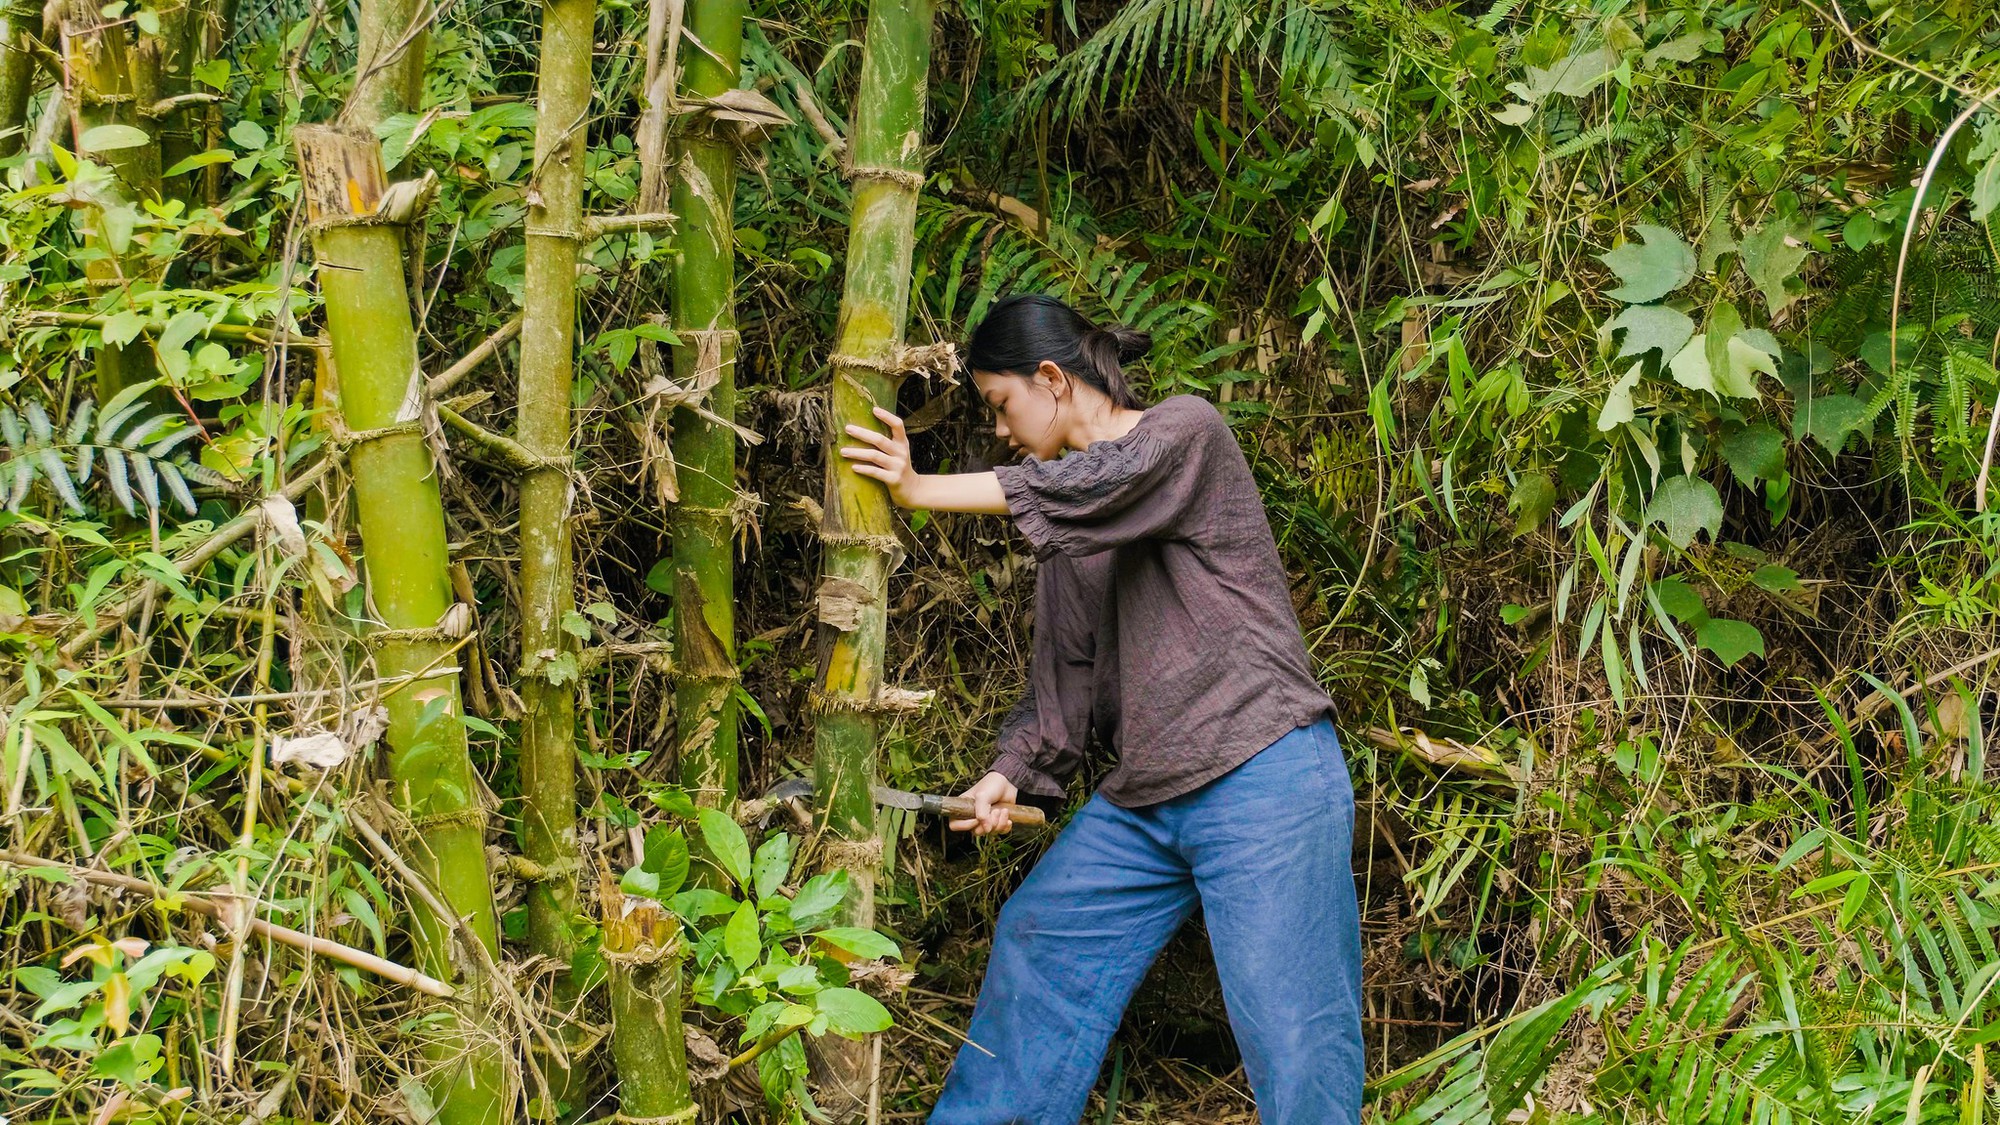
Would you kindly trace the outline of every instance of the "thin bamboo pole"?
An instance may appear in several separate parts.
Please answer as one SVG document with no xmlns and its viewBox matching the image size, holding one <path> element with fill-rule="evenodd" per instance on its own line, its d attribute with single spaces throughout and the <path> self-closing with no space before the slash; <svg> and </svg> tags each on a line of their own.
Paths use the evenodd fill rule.
<svg viewBox="0 0 2000 1125">
<path fill-rule="evenodd" d="M 850 906 L 849 924 L 873 926 L 875 870 L 881 855 L 872 792 L 880 724 L 893 707 L 883 698 L 888 576 L 901 557 L 893 509 L 884 486 L 851 470 L 837 452 L 851 423 L 881 429 L 872 409 L 894 407 L 906 321 L 917 196 L 923 179 L 921 155 L 932 20 L 930 0 L 871 0 L 851 143 L 853 198 L 845 287 L 834 351 L 821 536 L 824 547 L 824 579 L 820 591 L 822 672 L 815 698 L 815 780 L 819 826 L 826 836 L 828 865 L 847 868 L 855 890 Z M 833 1040 L 822 1047 L 824 1087 L 846 1099 L 849 1114 L 865 1105 L 872 1076 L 867 1045 Z"/>
<path fill-rule="evenodd" d="M 527 938 L 531 951 L 566 966 L 575 954 L 578 866 L 575 725 L 577 642 L 563 627 L 574 605 L 571 517 L 571 397 L 575 359 L 576 275 L 580 248 L 588 241 L 582 209 L 596 0 L 550 0 L 542 6 L 543 26 L 539 55 L 538 114 L 526 230 L 525 282 L 518 383 L 517 441 L 535 461 L 520 476 L 521 697 L 522 701 L 520 838 L 524 856 L 542 869 L 527 894 Z M 547 1096 L 558 1103 L 570 1100 L 573 1082 L 565 1059 L 546 1059 Z M 558 1004 L 573 1005 L 578 984 L 565 973 L 555 984 Z"/>
<path fill-rule="evenodd" d="M 466 746 L 457 670 L 444 659 L 453 639 L 445 616 L 454 604 L 436 467 L 421 428 L 423 383 L 404 267 L 404 227 L 410 215 L 383 205 L 387 187 L 378 142 L 370 131 L 300 125 L 294 133 L 339 393 L 340 414 L 352 445 L 349 458 L 371 600 L 383 624 L 370 638 L 380 676 L 412 676 L 409 684 L 385 696 L 389 772 L 395 805 L 411 820 L 410 859 L 490 953 L 498 952 L 498 929 L 485 855 L 485 812 Z M 481 1018 L 484 997 L 474 995 L 454 1020 L 429 1032 L 425 1049 L 435 1069 L 429 1082 L 443 1125 L 493 1125 L 503 1119 L 512 1100 L 504 1052 Z M 419 908 L 413 912 L 420 969 L 448 981 L 457 977 L 453 919 Z"/>
<path fill-rule="evenodd" d="M 672 450 L 680 485 L 680 500 L 671 514 L 677 658 L 676 711 L 682 783 L 701 806 L 729 809 L 738 790 L 738 715 L 733 579 L 736 438 L 730 427 L 688 409 L 675 412 Z M 715 419 L 733 420 L 736 414 L 734 283 L 733 217 L 737 147 L 704 116 L 691 114 L 679 135 L 670 209 L 680 218 L 673 292 L 674 325 L 681 342 L 674 350 L 675 379 L 685 388 L 707 387 L 706 406 Z M 741 0 L 693 0 L 686 8 L 687 30 L 702 48 L 689 50 L 681 70 L 681 95 L 691 101 L 719 96 L 738 85 L 746 4 Z"/>
</svg>

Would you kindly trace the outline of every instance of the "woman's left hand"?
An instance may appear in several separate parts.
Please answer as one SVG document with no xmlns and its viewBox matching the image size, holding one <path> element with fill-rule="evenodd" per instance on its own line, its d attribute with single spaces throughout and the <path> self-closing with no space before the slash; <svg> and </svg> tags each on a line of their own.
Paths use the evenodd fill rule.
<svg viewBox="0 0 2000 1125">
<path fill-rule="evenodd" d="M 890 429 L 886 435 L 858 425 L 847 425 L 844 433 L 869 444 L 862 446 L 843 446 L 838 452 L 851 463 L 855 472 L 881 481 L 887 486 L 892 500 L 902 507 L 910 507 L 909 498 L 919 477 L 911 465 L 909 442 L 902 419 L 891 412 L 878 406 L 872 413 Z"/>
</svg>

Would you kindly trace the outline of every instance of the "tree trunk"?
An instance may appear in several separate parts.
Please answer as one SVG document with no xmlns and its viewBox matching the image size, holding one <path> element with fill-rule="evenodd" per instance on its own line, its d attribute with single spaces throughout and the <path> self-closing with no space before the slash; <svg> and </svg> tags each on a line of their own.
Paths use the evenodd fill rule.
<svg viewBox="0 0 2000 1125">
<path fill-rule="evenodd" d="M 872 408 L 894 409 L 907 311 L 916 206 L 922 175 L 920 159 L 932 17 L 929 0 L 871 0 L 862 74 L 850 140 L 853 183 L 852 214 L 844 294 L 834 349 L 821 537 L 824 548 L 824 578 L 820 589 L 822 664 L 816 703 L 815 783 L 829 866 L 846 867 L 854 884 L 849 924 L 872 927 L 874 878 L 880 850 L 872 791 L 881 721 L 894 709 L 885 696 L 883 678 L 888 576 L 901 559 L 895 515 L 884 485 L 853 472 L 837 453 L 849 423 L 881 429 Z M 869 1045 L 832 1039 L 822 1045 L 828 1086 L 858 1106 L 871 1078 Z"/>
<path fill-rule="evenodd" d="M 575 727 L 576 643 L 563 626 L 573 609 L 569 405 L 574 374 L 577 263 L 585 235 L 582 208 L 596 0 L 553 0 L 543 5 L 543 31 L 539 55 L 538 112 L 526 240 L 525 281 L 518 393 L 518 442 L 543 462 L 523 473 L 520 481 L 521 695 L 524 707 L 520 759 L 522 798 L 519 831 L 525 856 L 545 872 L 527 895 L 527 934 L 530 950 L 567 966 L 574 955 L 578 862 Z M 566 1073 L 550 1075 L 551 1092 L 559 1098 L 570 1088 Z M 573 1002 L 575 984 L 565 975 L 558 981 L 557 997 Z"/>
<path fill-rule="evenodd" d="M 85 275 L 100 305 L 117 303 L 116 297 L 145 282 L 142 261 L 128 251 L 139 204 L 158 197 L 161 177 L 160 152 L 151 117 L 139 111 L 158 99 L 162 44 L 155 36 L 135 36 L 131 20 L 107 20 L 95 0 L 70 0 L 61 10 L 61 29 L 76 152 L 111 171 L 112 178 L 81 213 L 85 243 L 104 252 L 85 263 Z M 102 345 L 95 354 L 98 398 L 104 402 L 125 387 L 154 377 L 147 344 L 135 342 L 127 345 Z M 127 129 L 137 130 L 145 138 L 135 144 Z"/>
<path fill-rule="evenodd" d="M 379 211 L 387 186 L 378 142 L 371 132 L 302 125 L 294 132 L 338 386 L 341 417 L 352 440 L 349 459 L 371 605 L 384 625 L 369 638 L 380 678 L 398 683 L 383 698 L 389 714 L 388 763 L 394 801 L 411 822 L 409 858 L 488 951 L 498 957 L 497 924 L 485 854 L 485 811 L 467 750 L 453 643 L 456 623 L 437 470 L 423 432 L 422 379 L 404 266 L 406 214 Z M 503 1046 L 483 1021 L 484 989 L 473 987 L 455 1019 L 429 1032 L 426 1052 L 435 1068 L 428 1082 L 443 1125 L 496 1125 L 506 1114 L 511 1098 Z M 457 980 L 453 922 L 418 906 L 414 907 L 419 965 L 427 974 Z"/>
<path fill-rule="evenodd" d="M 39 9 L 20 0 L 0 0 L 0 51 L 0 158 L 11 156 L 25 149 L 28 126 L 27 117 L 34 61 L 27 47 L 28 37 L 40 29 L 41 21 Z"/>
<path fill-rule="evenodd" d="M 612 1048 L 618 1080 L 619 1116 L 626 1121 L 694 1122 L 697 1112 L 691 1093 L 683 1033 L 681 965 L 684 954 L 677 921 L 654 901 L 626 897 L 614 879 L 606 878 L 600 888 L 600 902 L 604 904 L 602 952 L 606 966 L 613 1024 Z"/>
<path fill-rule="evenodd" d="M 421 100 L 424 60 L 427 50 L 429 20 L 435 12 L 426 0 L 363 0 L 357 36 L 357 79 L 341 117 L 342 122 L 372 128 L 388 117 L 415 109 Z"/>
<path fill-rule="evenodd" d="M 733 562 L 736 441 L 729 428 L 686 410 L 675 412 L 672 451 L 682 495 L 672 514 L 677 671 L 676 710 L 682 782 L 698 804 L 728 810 L 736 799 L 738 784 L 738 718 L 734 623 Z M 735 144 L 719 131 L 731 127 L 699 114 L 685 117 L 672 184 L 672 210 L 679 218 L 672 308 L 679 345 L 674 352 L 675 379 L 686 389 L 707 387 L 706 406 L 716 417 L 733 420 L 736 413 L 733 218 L 737 155 Z M 680 78 L 683 98 L 712 98 L 734 88 L 738 80 L 746 5 L 742 0 L 694 0 L 687 7 L 688 30 L 703 47 L 689 50 Z"/>
</svg>

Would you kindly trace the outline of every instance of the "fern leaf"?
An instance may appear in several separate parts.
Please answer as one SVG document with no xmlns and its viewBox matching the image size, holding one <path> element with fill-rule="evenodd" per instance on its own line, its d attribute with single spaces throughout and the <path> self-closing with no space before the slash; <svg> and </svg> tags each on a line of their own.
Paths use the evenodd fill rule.
<svg viewBox="0 0 2000 1125">
<path fill-rule="evenodd" d="M 94 415 L 95 403 L 89 399 L 82 399 L 73 412 L 65 433 L 65 441 L 69 444 L 74 445 L 83 443 L 89 431 L 90 423 Z"/>
<path fill-rule="evenodd" d="M 152 461 L 143 454 L 135 451 L 130 458 L 139 493 L 144 501 L 149 514 L 158 512 L 160 505 L 159 485 L 158 476 Z"/>
<path fill-rule="evenodd" d="M 157 466 L 159 475 L 176 501 L 181 505 L 190 516 L 197 515 L 198 507 L 182 475 L 173 463 L 166 461 L 160 461 Z"/>
<path fill-rule="evenodd" d="M 121 392 L 112 401 L 99 411 L 98 421 L 94 437 L 97 444 L 104 445 L 120 444 L 117 435 L 131 420 L 147 410 L 147 404 L 142 401 L 119 402 L 125 398 L 127 392 Z"/>
<path fill-rule="evenodd" d="M 25 415 L 30 432 L 36 441 L 43 444 L 50 444 L 54 440 L 52 424 L 45 410 L 38 401 L 29 401 L 25 408 Z"/>
<path fill-rule="evenodd" d="M 19 456 L 26 444 L 26 438 L 21 419 L 11 406 L 0 404 L 0 436 L 14 455 Z"/>
<path fill-rule="evenodd" d="M 18 512 L 21 505 L 35 476 L 31 462 L 25 458 L 17 458 L 0 464 L 0 473 L 11 473 L 11 481 L 7 484 L 5 506 L 9 511 Z"/>
<path fill-rule="evenodd" d="M 84 514 L 86 510 L 77 494 L 69 471 L 58 452 L 54 448 L 44 447 L 35 451 L 34 456 L 43 476 L 68 508 L 77 514 Z M 34 404 L 30 404 L 30 412 L 34 410 Z"/>
<path fill-rule="evenodd" d="M 73 470 L 79 488 L 89 482 L 92 473 L 95 456 L 95 447 L 88 444 L 75 445 L 75 462 Z"/>
<path fill-rule="evenodd" d="M 119 439 L 119 444 L 128 449 L 138 449 L 146 445 L 165 426 L 176 419 L 175 415 L 168 413 L 154 414 L 142 420 Z"/>
<path fill-rule="evenodd" d="M 114 495 L 128 516 L 137 516 L 137 505 L 129 483 L 125 452 L 112 447 L 102 449 L 107 481 Z"/>
<path fill-rule="evenodd" d="M 178 446 L 200 431 L 195 426 L 189 425 L 174 431 L 146 448 L 146 453 L 157 460 L 163 460 Z"/>
</svg>

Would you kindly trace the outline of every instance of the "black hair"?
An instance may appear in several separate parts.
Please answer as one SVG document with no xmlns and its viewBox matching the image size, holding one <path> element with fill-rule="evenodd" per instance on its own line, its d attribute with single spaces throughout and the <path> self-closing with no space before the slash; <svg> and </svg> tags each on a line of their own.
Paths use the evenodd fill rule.
<svg viewBox="0 0 2000 1125">
<path fill-rule="evenodd" d="M 1046 360 L 1105 394 L 1118 407 L 1138 410 L 1145 407 L 1125 379 L 1122 365 L 1143 357 L 1151 346 L 1150 334 L 1124 326 L 1096 327 L 1062 300 L 1042 294 L 1018 294 L 999 299 L 972 332 L 965 353 L 970 369 L 1028 377 Z"/>
</svg>

